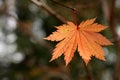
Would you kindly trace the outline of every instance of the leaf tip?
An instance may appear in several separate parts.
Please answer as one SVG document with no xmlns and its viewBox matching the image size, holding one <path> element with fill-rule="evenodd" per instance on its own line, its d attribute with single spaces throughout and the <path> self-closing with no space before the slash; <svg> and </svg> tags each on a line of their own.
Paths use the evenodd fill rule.
<svg viewBox="0 0 120 80">
<path fill-rule="evenodd" d="M 46 40 L 49 40 L 49 36 L 42 39 Z"/>
<path fill-rule="evenodd" d="M 109 45 L 114 45 L 114 43 L 110 42 Z"/>
<path fill-rule="evenodd" d="M 50 59 L 49 62 L 51 62 L 55 59 Z"/>
<path fill-rule="evenodd" d="M 70 62 L 66 62 L 65 67 L 67 67 L 69 63 Z"/>
<path fill-rule="evenodd" d="M 87 66 L 89 62 L 89 60 L 84 59 L 85 65 Z"/>
<path fill-rule="evenodd" d="M 46 40 L 48 39 L 46 38 L 42 38 Z"/>
<path fill-rule="evenodd" d="M 93 20 L 94 21 L 98 18 L 96 17 L 92 18 Z"/>
<path fill-rule="evenodd" d="M 100 60 L 106 61 L 105 57 Z"/>
<path fill-rule="evenodd" d="M 70 62 L 66 62 L 65 65 L 66 68 L 68 66 Z"/>
</svg>

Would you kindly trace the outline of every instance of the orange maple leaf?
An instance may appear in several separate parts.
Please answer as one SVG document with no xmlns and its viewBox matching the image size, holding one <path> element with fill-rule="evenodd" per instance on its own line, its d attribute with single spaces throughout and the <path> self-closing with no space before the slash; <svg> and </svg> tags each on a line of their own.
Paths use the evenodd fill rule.
<svg viewBox="0 0 120 80">
<path fill-rule="evenodd" d="M 52 57 L 50 61 L 52 61 L 57 58 L 61 56 L 63 54 L 65 55 L 64 59 L 66 63 L 67 66 L 69 62 L 70 62 L 74 55 L 74 53 L 76 50 L 77 49 L 79 53 L 79 54 L 85 62 L 86 64 L 90 61 L 92 56 L 94 56 L 99 59 L 101 60 L 105 60 L 104 53 L 104 51 L 103 51 L 101 46 L 107 45 L 111 45 L 112 43 L 103 36 L 100 34 L 96 32 L 99 32 L 107 28 L 107 27 L 94 22 L 96 18 L 95 18 L 82 22 L 81 22 L 79 26 L 77 26 L 71 22 L 67 22 L 67 24 L 64 24 L 55 28 L 57 28 L 57 31 L 53 32 L 51 35 L 46 38 L 43 39 L 54 41 L 60 41 L 56 46 L 56 47 L 53 52 Z"/>
</svg>

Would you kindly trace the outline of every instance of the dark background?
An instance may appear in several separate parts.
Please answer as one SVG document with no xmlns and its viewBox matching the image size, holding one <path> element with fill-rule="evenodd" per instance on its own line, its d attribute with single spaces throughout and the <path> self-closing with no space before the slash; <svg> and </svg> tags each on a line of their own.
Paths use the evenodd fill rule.
<svg viewBox="0 0 120 80">
<path fill-rule="evenodd" d="M 103 47 L 103 49 L 105 52 L 106 61 L 105 62 L 97 59 L 93 57 L 92 59 L 86 67 L 81 57 L 78 54 L 78 52 L 76 52 L 74 57 L 70 63 L 67 67 L 65 67 L 65 63 L 63 57 L 65 56 L 62 56 L 52 62 L 49 62 L 53 50 L 57 42 L 52 42 L 44 40 L 43 38 L 49 35 L 54 31 L 56 30 L 53 26 L 58 26 L 62 24 L 66 21 L 70 21 L 74 22 L 73 19 L 73 15 L 72 10 L 69 9 L 61 6 L 59 4 L 55 3 L 50 0 L 39 0 L 39 2 L 36 0 L 0 0 L 0 80 L 120 80 L 120 0 L 54 0 L 60 3 L 77 9 L 77 22 L 80 23 L 81 21 L 96 17 L 97 17 L 96 23 L 97 22 L 103 25 L 107 25 L 108 29 L 105 30 L 100 33 L 102 34 L 108 38 L 115 45 Z"/>
</svg>

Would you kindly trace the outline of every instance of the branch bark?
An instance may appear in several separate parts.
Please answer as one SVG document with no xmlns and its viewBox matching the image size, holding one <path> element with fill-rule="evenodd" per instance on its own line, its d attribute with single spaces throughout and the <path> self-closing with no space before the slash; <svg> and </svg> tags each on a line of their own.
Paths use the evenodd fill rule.
<svg viewBox="0 0 120 80">
<path fill-rule="evenodd" d="M 103 9 L 103 12 L 105 17 L 109 24 L 109 27 L 112 33 L 113 41 L 116 47 L 117 55 L 117 59 L 115 65 L 115 67 L 113 75 L 113 80 L 120 80 L 120 76 L 119 78 L 120 74 L 120 40 L 118 35 L 115 29 L 115 25 L 116 27 L 115 22 L 115 4 L 116 0 L 111 0 L 111 2 L 110 7 L 107 3 L 106 4 L 107 0 L 101 0 L 102 5 Z M 109 12 L 106 12 L 107 11 Z"/>
<path fill-rule="evenodd" d="M 58 14 L 56 13 L 58 12 L 56 12 L 46 5 L 44 2 L 36 0 L 31 0 L 31 2 L 32 2 L 39 7 L 46 11 L 53 16 L 59 20 L 63 23 L 66 23 L 66 19 L 61 16 Z"/>
</svg>

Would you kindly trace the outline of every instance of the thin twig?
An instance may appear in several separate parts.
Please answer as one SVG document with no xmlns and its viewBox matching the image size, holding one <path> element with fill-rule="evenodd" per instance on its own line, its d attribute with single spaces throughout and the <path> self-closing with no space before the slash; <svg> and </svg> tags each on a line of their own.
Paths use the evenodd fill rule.
<svg viewBox="0 0 120 80">
<path fill-rule="evenodd" d="M 60 6 L 73 10 L 75 9 L 69 6 L 67 6 L 56 1 L 54 0 L 50 0 L 53 2 L 59 5 L 62 5 Z"/>
<path fill-rule="evenodd" d="M 66 19 L 61 16 L 58 14 L 56 13 L 58 12 L 56 12 L 49 7 L 44 3 L 41 1 L 35 0 L 31 0 L 34 4 L 43 9 L 53 16 L 59 20 L 63 23 L 66 23 Z"/>
<path fill-rule="evenodd" d="M 86 67 L 86 64 L 84 62 L 87 74 L 87 80 L 94 80 L 94 76 L 92 72 L 90 62 Z"/>
<path fill-rule="evenodd" d="M 109 7 L 107 1 L 108 0 L 100 0 L 102 9 L 103 11 L 104 18 L 108 21 L 109 19 Z"/>
</svg>

